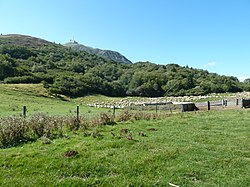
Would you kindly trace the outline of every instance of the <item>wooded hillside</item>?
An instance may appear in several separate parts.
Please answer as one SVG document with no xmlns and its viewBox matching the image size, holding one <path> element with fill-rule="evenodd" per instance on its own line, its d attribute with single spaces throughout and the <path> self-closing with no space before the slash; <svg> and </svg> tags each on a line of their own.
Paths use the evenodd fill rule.
<svg viewBox="0 0 250 187">
<path fill-rule="evenodd" d="M 3 83 L 36 83 L 43 82 L 44 87 L 48 89 L 51 93 L 62 94 L 75 97 L 91 94 L 102 94 L 110 96 L 146 96 L 150 97 L 163 96 L 203 95 L 210 93 L 236 92 L 250 89 L 248 81 L 242 83 L 235 77 L 223 76 L 203 70 L 186 67 L 182 67 L 176 64 L 159 65 L 148 62 L 139 62 L 132 64 L 121 63 L 82 51 L 76 51 L 58 44 L 52 43 L 41 39 L 19 35 L 4 35 L 0 37 L 0 81 Z"/>
</svg>

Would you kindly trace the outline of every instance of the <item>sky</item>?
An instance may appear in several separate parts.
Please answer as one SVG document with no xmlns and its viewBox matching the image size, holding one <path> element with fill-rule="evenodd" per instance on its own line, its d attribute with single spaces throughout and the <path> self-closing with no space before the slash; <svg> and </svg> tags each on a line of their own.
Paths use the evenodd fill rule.
<svg viewBox="0 0 250 187">
<path fill-rule="evenodd" d="M 133 62 L 144 61 L 149 61 L 158 64 L 165 64 L 174 63 L 184 66 L 207 70 L 222 75 L 235 76 L 242 80 L 246 78 L 250 78 L 250 68 L 248 68 L 250 61 L 250 0 L 0 0 L 0 33 L 5 34 L 23 34 L 38 37 L 49 41 L 63 44 L 67 42 L 71 39 L 75 39 L 78 43 L 97 48 L 114 50 L 119 52 L 124 55 Z"/>
</svg>

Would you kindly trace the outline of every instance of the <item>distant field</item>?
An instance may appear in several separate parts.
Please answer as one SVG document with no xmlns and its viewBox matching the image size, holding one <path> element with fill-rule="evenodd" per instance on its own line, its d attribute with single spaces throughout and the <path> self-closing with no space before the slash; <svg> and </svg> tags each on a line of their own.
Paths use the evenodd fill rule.
<svg viewBox="0 0 250 187">
<path fill-rule="evenodd" d="M 42 144 L 41 140 L 31 143 L 27 143 L 13 148 L 0 149 L 0 186 L 114 186 L 170 186 L 170 183 L 180 186 L 198 186 L 202 187 L 221 186 L 233 187 L 238 186 L 245 187 L 250 185 L 250 145 L 249 141 L 250 137 L 250 124 L 249 122 L 250 110 L 225 110 L 221 111 L 199 112 L 186 113 L 171 115 L 162 120 L 142 121 L 132 121 L 111 126 L 100 126 L 87 131 L 92 134 L 97 134 L 97 136 L 90 136 L 84 137 L 86 132 L 82 131 L 72 132 L 65 133 L 65 137 L 52 140 L 51 144 Z M 69 158 L 65 157 L 64 153 L 71 150 L 78 151 L 77 155 Z M 122 129 L 128 129 L 131 133 L 131 138 L 121 133 Z"/>
<path fill-rule="evenodd" d="M 0 105 L 0 116 L 17 115 L 22 115 L 22 108 L 24 105 L 28 108 L 27 114 L 30 115 L 34 113 L 41 112 L 47 113 L 50 115 L 59 115 L 74 114 L 77 105 L 81 105 L 81 114 L 91 114 L 99 113 L 103 111 L 109 111 L 106 109 L 97 109 L 85 106 L 85 100 L 91 101 L 91 97 L 87 97 L 83 99 L 79 98 L 80 99 L 72 99 L 64 97 L 61 99 L 54 98 L 48 95 L 47 91 L 43 87 L 41 84 L 10 84 L 12 85 L 4 84 L 0 84 L 0 96 L 1 100 Z M 99 97 L 94 97 L 97 98 Z"/>
<path fill-rule="evenodd" d="M 0 116 L 17 115 L 21 115 L 23 105 L 27 106 L 28 111 L 27 115 L 39 112 L 44 112 L 50 115 L 59 115 L 74 114 L 76 110 L 76 106 L 80 104 L 80 111 L 81 115 L 94 115 L 98 113 L 105 112 L 113 112 L 108 109 L 99 109 L 87 106 L 87 104 L 94 103 L 98 103 L 102 102 L 109 103 L 119 102 L 121 100 L 125 100 L 129 102 L 140 101 L 153 101 L 157 100 L 178 101 L 191 101 L 195 102 L 200 101 L 215 100 L 219 100 L 223 98 L 233 98 L 250 97 L 248 92 L 233 94 L 212 94 L 208 96 L 196 97 L 166 97 L 158 98 L 128 97 L 124 98 L 114 97 L 108 97 L 100 95 L 95 95 L 76 98 L 71 98 L 63 97 L 59 99 L 51 96 L 47 93 L 46 89 L 43 88 L 42 84 L 0 84 L 0 96 L 1 100 L 0 105 Z"/>
</svg>

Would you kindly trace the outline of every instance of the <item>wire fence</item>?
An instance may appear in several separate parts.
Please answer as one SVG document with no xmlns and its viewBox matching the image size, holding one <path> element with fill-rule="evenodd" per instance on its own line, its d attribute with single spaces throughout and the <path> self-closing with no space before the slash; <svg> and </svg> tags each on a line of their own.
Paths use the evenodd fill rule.
<svg viewBox="0 0 250 187">
<path fill-rule="evenodd" d="M 120 113 L 124 111 L 154 113 L 159 113 L 157 114 L 164 113 L 169 114 L 183 112 L 191 111 L 204 110 L 215 110 L 239 108 L 249 108 L 250 106 L 250 99 L 246 99 L 243 98 L 239 99 L 225 99 L 214 101 L 198 102 L 192 103 L 194 102 L 184 102 L 174 103 L 170 102 L 164 103 L 146 103 L 138 105 L 134 105 L 126 106 L 122 107 L 114 104 L 115 105 L 106 105 L 102 107 L 98 106 L 96 107 L 99 108 L 108 108 L 107 113 L 109 113 L 115 116 Z M 86 116 L 89 115 L 85 112 L 81 112 L 80 107 L 81 106 L 76 106 L 72 114 L 79 118 L 80 115 L 84 115 Z M 22 115 L 25 119 L 27 116 L 28 107 L 23 105 L 22 110 Z"/>
</svg>

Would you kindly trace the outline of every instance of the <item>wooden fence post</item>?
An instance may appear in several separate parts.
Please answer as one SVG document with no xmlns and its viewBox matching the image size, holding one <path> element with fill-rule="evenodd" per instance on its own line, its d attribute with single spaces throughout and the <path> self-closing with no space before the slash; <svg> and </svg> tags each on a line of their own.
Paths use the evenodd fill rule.
<svg viewBox="0 0 250 187">
<path fill-rule="evenodd" d="M 27 111 L 27 107 L 25 106 L 23 106 L 23 114 L 22 112 L 23 118 L 26 118 Z"/>
<path fill-rule="evenodd" d="M 115 119 L 115 105 L 113 105 L 113 116 Z"/>
<path fill-rule="evenodd" d="M 210 101 L 207 101 L 207 106 L 208 110 L 212 109 L 210 107 Z"/>
<path fill-rule="evenodd" d="M 240 105 L 239 104 L 239 99 L 236 99 L 236 106 Z"/>
<path fill-rule="evenodd" d="M 78 104 L 76 112 L 77 116 L 77 120 L 79 120 L 79 106 Z"/>
<path fill-rule="evenodd" d="M 156 103 L 156 115 L 158 111 L 158 107 Z"/>
</svg>

